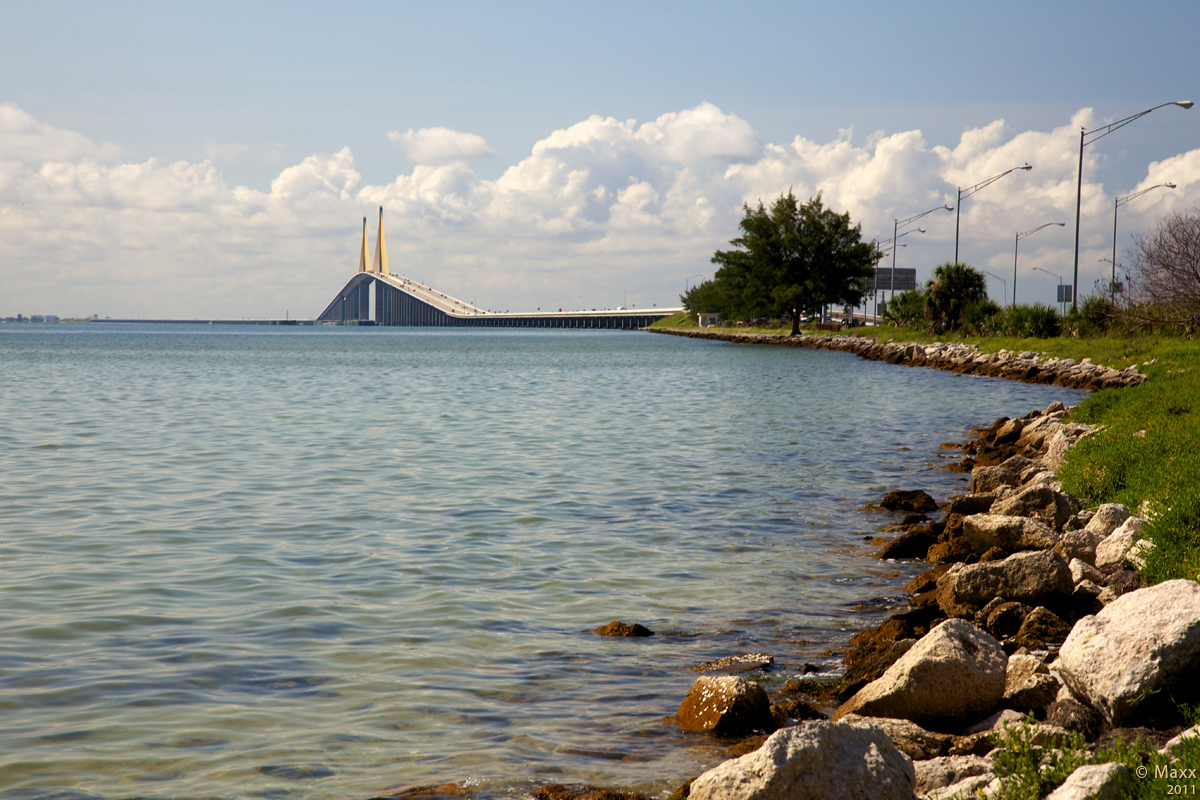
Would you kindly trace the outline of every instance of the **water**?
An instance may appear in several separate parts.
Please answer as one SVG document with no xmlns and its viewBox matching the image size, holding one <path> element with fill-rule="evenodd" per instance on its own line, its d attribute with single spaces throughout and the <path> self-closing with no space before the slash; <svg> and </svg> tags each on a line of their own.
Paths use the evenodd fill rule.
<svg viewBox="0 0 1200 800">
<path fill-rule="evenodd" d="M 0 339 L 0 793 L 13 798 L 363 798 L 397 785 L 465 781 L 484 797 L 508 795 L 550 782 L 592 782 L 660 793 L 722 759 L 712 739 L 679 732 L 669 721 L 703 660 L 743 652 L 772 652 L 780 680 L 809 662 L 832 668 L 850 633 L 877 621 L 920 565 L 874 561 L 862 538 L 888 519 L 861 507 L 891 488 L 924 488 L 940 499 L 964 490 L 963 476 L 934 469 L 940 442 L 964 439 L 972 426 L 1081 396 L 1079 392 L 865 362 L 847 354 L 723 344 L 636 333 L 4 324 Z M 586 631 L 616 619 L 645 624 L 661 635 L 642 640 L 601 638 Z"/>
</svg>

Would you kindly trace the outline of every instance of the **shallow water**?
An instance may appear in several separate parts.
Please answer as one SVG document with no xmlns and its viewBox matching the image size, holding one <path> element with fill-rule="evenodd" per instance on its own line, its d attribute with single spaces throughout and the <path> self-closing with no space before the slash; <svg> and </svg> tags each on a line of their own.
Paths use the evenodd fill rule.
<svg viewBox="0 0 1200 800">
<path fill-rule="evenodd" d="M 668 721 L 704 660 L 740 652 L 771 652 L 779 681 L 811 662 L 831 669 L 851 632 L 877 621 L 920 565 L 874 561 L 862 538 L 888 519 L 861 507 L 892 488 L 924 488 L 940 499 L 965 490 L 963 476 L 939 470 L 939 442 L 963 440 L 971 427 L 1083 395 L 1077 391 L 864 362 L 848 354 L 727 344 L 636 333 L 0 324 L 0 776 L 3 796 L 25 798 L 362 798 L 396 785 L 454 781 L 495 797 L 549 782 L 591 782 L 661 792 L 721 759 L 711 739 L 678 732 Z M 599 638 L 586 631 L 615 619 L 643 623 L 661 635 L 641 640 Z"/>
</svg>

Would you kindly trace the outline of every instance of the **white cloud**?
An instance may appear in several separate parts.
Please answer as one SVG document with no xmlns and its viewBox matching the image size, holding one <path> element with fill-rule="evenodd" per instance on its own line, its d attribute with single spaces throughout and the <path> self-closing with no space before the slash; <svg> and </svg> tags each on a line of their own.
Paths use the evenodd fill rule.
<svg viewBox="0 0 1200 800">
<path fill-rule="evenodd" d="M 398 143 L 408 156 L 418 164 L 444 164 L 455 161 L 468 161 L 496 154 L 494 150 L 489 147 L 485 139 L 475 134 L 465 133 L 446 128 L 437 127 L 416 130 L 410 129 L 403 133 L 397 130 L 388 132 L 388 138 L 392 141 Z"/>
<path fill-rule="evenodd" d="M 51 160 L 68 161 L 86 158 L 106 160 L 117 158 L 121 150 L 113 144 L 96 145 L 79 133 L 63 130 L 38 121 L 22 109 L 11 103 L 2 103 L 0 107 L 0 159 L 12 159 L 27 162 L 37 162 Z"/>
<path fill-rule="evenodd" d="M 1070 268 L 1079 125 L 1091 121 L 1089 108 L 1052 131 L 1011 131 L 1002 120 L 965 132 L 955 144 L 930 144 L 919 130 L 874 134 L 859 146 L 847 130 L 827 144 L 797 136 L 782 144 L 763 143 L 747 122 L 706 103 L 643 123 L 595 116 L 549 134 L 495 180 L 480 179 L 466 160 L 490 152 L 482 139 L 442 128 L 392 135 L 421 153 L 417 167 L 383 185 L 363 185 L 350 149 L 314 155 L 282 170 L 267 192 L 228 185 L 213 161 L 120 163 L 117 149 L 41 123 L 14 105 L 0 105 L 0 283 L 6 287 L 0 314 L 33 313 L 241 317 L 316 314 L 356 268 L 361 219 L 384 207 L 392 269 L 492 308 L 616 305 L 626 289 L 631 303 L 674 304 L 687 276 L 711 272 L 710 255 L 735 235 L 742 203 L 768 202 L 790 188 L 803 200 L 820 191 L 828 207 L 849 211 L 868 237 L 890 238 L 893 221 L 955 200 L 956 190 L 1028 161 L 1035 169 L 1006 176 L 963 203 L 963 259 L 1011 276 L 1013 232 L 1062 220 L 1022 246 L 1019 286 L 1032 286 L 1035 265 L 1064 275 Z M 1150 163 L 1140 189 L 1171 180 L 1180 188 L 1153 192 L 1122 208 L 1119 239 L 1147 228 L 1166 211 L 1200 206 L 1200 149 Z M 1098 155 L 1088 150 L 1084 187 L 1081 276 L 1085 291 L 1111 247 L 1112 194 L 1094 180 Z M 954 215 L 941 211 L 922 222 L 928 233 L 910 237 L 897 265 L 918 267 L 921 276 L 953 255 Z"/>
</svg>

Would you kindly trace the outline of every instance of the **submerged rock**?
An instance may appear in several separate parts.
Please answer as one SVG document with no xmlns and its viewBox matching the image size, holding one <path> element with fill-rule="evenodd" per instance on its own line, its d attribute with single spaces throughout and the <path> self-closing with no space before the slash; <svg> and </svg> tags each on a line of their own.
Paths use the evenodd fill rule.
<svg viewBox="0 0 1200 800">
<path fill-rule="evenodd" d="M 933 511 L 937 509 L 936 501 L 928 494 L 920 489 L 910 491 L 891 491 L 879 502 L 883 508 L 892 511 L 901 511 L 924 512 Z"/>
<path fill-rule="evenodd" d="M 735 735 L 758 731 L 771 731 L 777 728 L 767 695 L 758 684 L 736 676 L 701 677 L 696 680 L 677 710 L 676 721 L 680 728 L 694 732 L 711 732 L 723 735 Z"/>
<path fill-rule="evenodd" d="M 620 621 L 615 621 L 593 630 L 595 634 L 603 636 L 628 637 L 646 637 L 653 636 L 654 632 L 647 628 L 637 623 L 631 625 Z"/>
<path fill-rule="evenodd" d="M 763 653 L 757 653 L 723 657 L 705 662 L 691 668 L 695 672 L 723 672 L 727 673 L 744 672 L 771 666 L 774 662 L 773 656 Z"/>
</svg>

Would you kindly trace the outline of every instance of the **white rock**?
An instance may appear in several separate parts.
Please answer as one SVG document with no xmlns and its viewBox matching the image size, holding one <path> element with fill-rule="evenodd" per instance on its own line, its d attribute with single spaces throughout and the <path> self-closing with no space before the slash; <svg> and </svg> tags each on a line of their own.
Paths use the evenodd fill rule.
<svg viewBox="0 0 1200 800">
<path fill-rule="evenodd" d="M 1122 764 L 1113 761 L 1111 763 L 1081 766 L 1074 771 L 1060 787 L 1047 796 L 1045 800 L 1117 800 L 1120 796 L 1120 782 L 1128 773 L 1128 769 Z"/>
<path fill-rule="evenodd" d="M 963 616 L 966 609 L 981 607 L 991 600 L 998 597 L 1020 602 L 1038 601 L 1045 597 L 1069 595 L 1074 589 L 1067 563 L 1057 552 L 1048 550 L 1017 553 L 1003 560 L 965 565 L 956 565 L 937 580 L 938 602 L 947 615 Z"/>
<path fill-rule="evenodd" d="M 1093 533 L 1085 529 L 1065 532 L 1056 548 L 1068 561 L 1078 559 L 1090 565 L 1094 565 L 1095 559 L 1096 547 L 1104 539 L 1098 534 Z"/>
<path fill-rule="evenodd" d="M 882 728 L 899 750 L 915 761 L 937 758 L 948 750 L 952 737 L 946 734 L 933 733 L 908 720 L 900 719 L 867 717 L 854 714 L 849 714 L 839 719 L 841 723 L 855 725 L 870 725 Z"/>
<path fill-rule="evenodd" d="M 1020 495 L 994 503 L 989 513 L 968 516 L 963 519 L 963 535 L 967 542 L 976 553 L 981 554 L 993 547 L 998 547 L 1011 552 L 1020 550 L 1047 549 L 1054 547 L 1062 537 L 1046 521 L 1023 515 L 1002 513 L 1001 509 L 1012 508 L 1014 503 L 1019 505 L 1026 494 L 1024 490 Z M 1043 488 L 1037 488 L 1036 492 L 1050 492 Z"/>
<path fill-rule="evenodd" d="M 1141 530 L 1145 523 L 1141 518 L 1131 516 L 1127 519 L 1108 536 L 1097 545 L 1095 566 L 1099 569 L 1106 570 L 1121 565 L 1126 559 L 1134 543 L 1136 536 Z"/>
<path fill-rule="evenodd" d="M 851 713 L 867 716 L 906 719 L 917 722 L 977 718 L 992 712 L 1004 695 L 1007 655 L 995 639 L 964 620 L 952 619 L 939 624 L 923 637 L 879 678 L 866 686 L 838 709 L 834 718 L 838 719 Z"/>
<path fill-rule="evenodd" d="M 1140 539 L 1135 541 L 1126 556 L 1126 560 L 1137 569 L 1142 569 L 1145 565 L 1145 559 L 1149 552 L 1154 549 L 1154 543 L 1146 539 Z"/>
<path fill-rule="evenodd" d="M 1194 739 L 1200 736 L 1200 725 L 1197 725 L 1182 732 L 1168 741 L 1164 745 L 1159 751 L 1162 755 L 1171 754 L 1178 750 L 1186 740 Z"/>
<path fill-rule="evenodd" d="M 1068 452 L 1080 438 L 1094 432 L 1094 427 L 1079 423 L 1069 423 L 1064 425 L 1053 436 L 1049 437 L 1046 446 L 1046 452 L 1042 459 L 1043 465 L 1048 470 L 1057 471 L 1062 465 Z"/>
<path fill-rule="evenodd" d="M 1006 725 L 1013 725 L 1019 723 L 1026 717 L 1023 713 L 1010 709 L 1004 709 L 963 730 L 963 735 L 968 736 L 1002 729 Z"/>
<path fill-rule="evenodd" d="M 1108 503 L 1097 508 L 1085 528 L 1087 532 L 1093 534 L 1098 540 L 1102 540 L 1110 534 L 1126 520 L 1131 516 L 1130 510 L 1122 504 Z"/>
<path fill-rule="evenodd" d="M 1200 669 L 1200 585 L 1192 581 L 1178 579 L 1128 593 L 1115 599 L 1096 615 L 1085 617 L 1077 622 L 1061 648 L 1055 666 L 1074 695 L 1101 712 L 1113 726 L 1122 726 L 1137 714 L 1139 702 L 1176 683 L 1194 683 L 1196 670 Z"/>
<path fill-rule="evenodd" d="M 1079 558 L 1074 558 L 1069 562 L 1068 567 L 1071 573 L 1073 583 L 1077 585 L 1083 581 L 1088 580 L 1098 585 L 1103 583 L 1105 576 L 1103 572 Z"/>
<path fill-rule="evenodd" d="M 999 778 L 987 775 L 982 775 L 967 778 L 957 783 L 942 789 L 936 789 L 922 796 L 924 800 L 988 800 L 998 796 L 1002 785 Z"/>
<path fill-rule="evenodd" d="M 855 798 L 891 798 L 912 800 L 916 776 L 911 760 L 896 749 L 884 731 L 879 727 L 846 725 L 824 721 L 810 721 L 776 732 L 756 751 L 740 758 L 727 761 L 699 776 L 691 785 L 689 797 L 695 800 L 839 800 Z"/>
<path fill-rule="evenodd" d="M 949 756 L 914 762 L 916 781 L 915 788 L 917 793 L 923 795 L 937 789 L 941 789 L 956 784 L 967 778 L 987 775 L 989 781 L 994 776 L 991 760 L 978 756 L 966 756 Z"/>
</svg>

